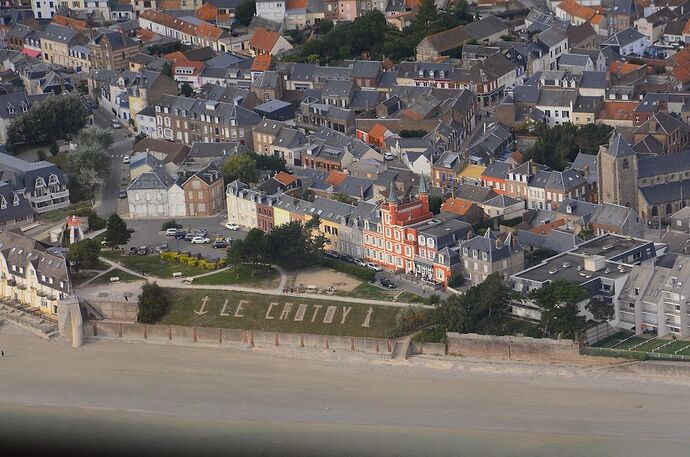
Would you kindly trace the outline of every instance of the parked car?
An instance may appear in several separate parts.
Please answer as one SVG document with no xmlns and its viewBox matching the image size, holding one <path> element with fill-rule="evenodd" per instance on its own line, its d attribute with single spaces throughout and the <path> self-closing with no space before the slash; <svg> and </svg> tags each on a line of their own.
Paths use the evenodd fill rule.
<svg viewBox="0 0 690 457">
<path fill-rule="evenodd" d="M 191 243 L 194 244 L 208 244 L 210 241 L 210 239 L 205 237 L 200 236 L 196 236 L 191 239 Z"/>
<path fill-rule="evenodd" d="M 380 283 L 381 286 L 389 289 L 393 289 L 397 288 L 397 285 L 393 282 L 385 278 L 381 278 Z"/>
<path fill-rule="evenodd" d="M 235 223 L 226 223 L 225 226 L 226 229 L 230 230 L 235 231 L 239 230 L 239 225 Z"/>
<path fill-rule="evenodd" d="M 132 246 L 129 248 L 128 255 L 137 255 L 138 251 L 138 249 L 136 247 Z"/>
<path fill-rule="evenodd" d="M 173 236 L 177 239 L 186 239 L 187 234 L 188 236 L 187 232 L 183 231 L 177 231 L 175 235 Z"/>
<path fill-rule="evenodd" d="M 192 233 L 186 233 L 185 237 L 184 235 L 184 240 L 190 242 L 194 237 L 195 239 L 196 235 Z"/>
<path fill-rule="evenodd" d="M 208 235 L 208 231 L 204 228 L 200 228 L 202 229 L 197 229 L 193 232 L 195 232 L 197 236 L 204 237 L 205 237 Z"/>
<path fill-rule="evenodd" d="M 160 252 L 161 251 L 165 251 L 169 250 L 169 245 L 167 241 L 163 241 L 158 247 Z"/>
<path fill-rule="evenodd" d="M 370 262 L 365 266 L 368 268 L 378 272 L 383 271 L 383 268 L 378 265 L 371 262 Z"/>
<path fill-rule="evenodd" d="M 217 241 L 213 241 L 212 246 L 213 248 L 217 248 L 217 249 L 221 248 L 225 248 L 229 247 L 229 243 L 227 241 L 223 240 L 215 240 Z"/>
<path fill-rule="evenodd" d="M 354 262 L 357 265 L 361 267 L 367 267 L 367 262 L 361 259 L 355 259 Z"/>
<path fill-rule="evenodd" d="M 120 190 L 118 194 L 118 198 L 123 199 L 127 198 L 127 192 L 124 190 Z"/>
<path fill-rule="evenodd" d="M 127 155 L 126 154 L 123 158 L 122 163 L 125 164 L 130 164 L 131 160 L 131 156 Z"/>
<path fill-rule="evenodd" d="M 115 119 L 113 119 L 111 123 L 112 128 L 114 129 L 118 129 L 122 128 L 122 125 L 120 121 Z"/>
<path fill-rule="evenodd" d="M 384 158 L 386 161 L 390 161 L 394 160 L 394 156 L 393 154 L 389 152 L 385 152 L 384 154 Z"/>
<path fill-rule="evenodd" d="M 344 261 L 349 263 L 353 263 L 355 260 L 354 258 L 346 254 L 340 254 L 340 259 Z"/>
<path fill-rule="evenodd" d="M 165 236 L 170 237 L 176 237 L 178 230 L 177 228 L 168 228 L 165 233 Z"/>
<path fill-rule="evenodd" d="M 324 253 L 327 256 L 335 259 L 339 259 L 340 256 L 336 252 L 329 250 L 325 250 Z"/>
<path fill-rule="evenodd" d="M 149 250 L 147 246 L 142 246 L 137 249 L 137 255 L 145 256 L 146 255 L 149 253 Z"/>
</svg>

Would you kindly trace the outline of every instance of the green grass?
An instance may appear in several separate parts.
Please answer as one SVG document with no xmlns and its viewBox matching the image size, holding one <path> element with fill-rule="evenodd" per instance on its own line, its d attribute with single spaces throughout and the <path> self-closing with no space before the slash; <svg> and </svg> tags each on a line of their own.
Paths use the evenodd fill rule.
<svg viewBox="0 0 690 457">
<path fill-rule="evenodd" d="M 675 352 L 685 347 L 690 348 L 690 341 L 686 341 L 676 340 L 667 346 L 655 352 L 669 354 L 675 354 Z"/>
<path fill-rule="evenodd" d="M 169 289 L 173 302 L 168 312 L 160 322 L 164 324 L 230 328 L 250 330 L 277 331 L 292 333 L 340 335 L 364 337 L 386 337 L 396 325 L 396 317 L 403 308 L 331 301 L 327 299 L 309 299 L 296 296 L 266 295 L 232 291 L 185 289 Z M 332 323 L 328 324 L 323 322 L 326 311 L 329 306 L 335 307 L 336 311 Z M 299 304 L 306 305 L 306 311 L 302 321 L 294 321 Z M 372 309 L 369 327 L 362 327 L 370 308 Z M 204 296 L 208 298 L 203 314 L 194 313 L 200 310 Z M 239 313 L 243 317 L 235 317 L 240 300 L 243 300 L 242 309 Z M 282 313 L 286 311 L 286 303 L 291 304 L 291 309 L 281 318 Z M 226 317 L 220 314 L 227 300 Z M 268 316 L 274 319 L 265 319 L 270 308 Z M 347 314 L 343 324 L 343 314 Z M 271 308 L 270 303 L 275 303 Z"/>
<path fill-rule="evenodd" d="M 660 346 L 669 342 L 669 340 L 653 339 L 655 340 L 649 340 L 634 348 L 630 350 L 641 352 L 650 352 Z"/>
<path fill-rule="evenodd" d="M 394 301 L 394 294 L 384 289 L 375 286 L 369 283 L 362 283 L 351 291 L 336 291 L 335 294 L 341 296 L 386 301 Z"/>
<path fill-rule="evenodd" d="M 78 209 L 85 208 L 92 208 L 91 204 L 88 202 L 81 202 L 75 203 L 67 207 L 43 213 L 38 216 L 40 221 L 47 222 L 54 222 L 65 221 L 67 217 L 74 214 Z"/>
<path fill-rule="evenodd" d="M 600 347 L 609 348 L 619 343 L 632 335 L 632 332 L 625 331 L 621 331 L 607 337 L 599 341 L 592 346 L 596 347 Z"/>
<path fill-rule="evenodd" d="M 105 273 L 88 284 L 87 287 L 93 285 L 110 284 L 110 277 L 119 277 L 121 282 L 129 282 L 143 279 L 138 277 L 119 269 L 116 268 L 106 273 Z"/>
<path fill-rule="evenodd" d="M 613 349 L 628 349 L 636 345 L 648 340 L 648 338 L 638 337 L 640 336 L 634 336 L 623 343 L 615 346 L 614 345 Z"/>
<path fill-rule="evenodd" d="M 254 285 L 269 288 L 277 287 L 280 283 L 280 274 L 273 268 L 269 266 L 258 266 L 253 276 L 252 273 L 252 268 L 246 265 L 242 265 L 209 275 L 194 279 L 194 284 L 205 285 L 229 285 L 233 284 Z"/>
<path fill-rule="evenodd" d="M 171 278 L 173 272 L 181 272 L 183 276 L 193 276 L 204 273 L 209 271 L 198 268 L 180 264 L 168 262 L 160 259 L 159 255 L 149 255 L 143 256 L 122 254 L 105 249 L 101 251 L 101 255 L 109 259 L 120 263 L 125 267 L 139 273 L 144 272 L 152 276 L 163 278 Z"/>
<path fill-rule="evenodd" d="M 396 302 L 411 303 L 425 303 L 425 299 L 417 294 L 408 291 L 404 291 L 398 295 L 395 299 Z"/>
</svg>

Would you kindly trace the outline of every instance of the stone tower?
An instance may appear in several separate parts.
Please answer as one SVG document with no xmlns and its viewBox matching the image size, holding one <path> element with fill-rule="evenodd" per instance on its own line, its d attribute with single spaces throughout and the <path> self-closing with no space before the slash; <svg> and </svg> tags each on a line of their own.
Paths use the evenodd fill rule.
<svg viewBox="0 0 690 457">
<path fill-rule="evenodd" d="M 630 207 L 638 212 L 638 163 L 636 153 L 623 137 L 615 132 L 608 146 L 601 146 L 598 155 L 598 187 L 600 203 L 611 203 Z"/>
</svg>

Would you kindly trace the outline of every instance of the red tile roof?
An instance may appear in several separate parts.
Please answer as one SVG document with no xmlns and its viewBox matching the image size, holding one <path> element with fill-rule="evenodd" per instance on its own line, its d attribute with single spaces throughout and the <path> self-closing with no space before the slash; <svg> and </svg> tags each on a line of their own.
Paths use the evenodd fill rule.
<svg viewBox="0 0 690 457">
<path fill-rule="evenodd" d="M 273 176 L 273 177 L 282 184 L 286 186 L 290 185 L 296 181 L 296 178 L 292 175 L 286 172 L 282 171 Z"/>
<path fill-rule="evenodd" d="M 281 35 L 276 32 L 272 31 L 262 28 L 257 28 L 249 43 L 250 48 L 254 48 L 260 50 L 270 53 L 273 48 Z"/>
<path fill-rule="evenodd" d="M 336 186 L 340 185 L 341 183 L 347 179 L 347 174 L 346 174 L 342 172 L 335 171 L 331 171 L 327 177 L 326 180 L 329 184 Z"/>
<path fill-rule="evenodd" d="M 475 204 L 471 202 L 465 200 L 454 198 L 450 198 L 441 205 L 441 212 L 448 212 L 460 215 L 465 215 Z"/>
<path fill-rule="evenodd" d="M 268 53 L 264 55 L 257 55 L 252 62 L 251 71 L 266 71 L 270 69 L 272 64 L 272 57 Z"/>
</svg>

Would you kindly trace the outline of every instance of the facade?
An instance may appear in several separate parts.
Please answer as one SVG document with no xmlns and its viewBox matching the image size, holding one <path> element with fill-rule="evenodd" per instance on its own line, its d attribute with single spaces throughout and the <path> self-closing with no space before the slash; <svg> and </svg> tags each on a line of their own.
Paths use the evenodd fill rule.
<svg viewBox="0 0 690 457">
<path fill-rule="evenodd" d="M 511 275 L 520 271 L 524 268 L 524 254 L 515 237 L 511 234 L 504 236 L 496 234 L 489 228 L 483 236 L 474 237 L 460 244 L 460 254 L 463 265 L 463 276 L 474 284 L 478 284 L 484 281 L 490 274 L 497 273 L 506 281 Z"/>
<path fill-rule="evenodd" d="M 103 32 L 96 35 L 89 44 L 89 51 L 92 67 L 96 69 L 119 70 L 124 70 L 128 69 L 130 59 L 138 53 L 140 44 L 121 33 L 115 32 Z"/>
<path fill-rule="evenodd" d="M 212 216 L 225 210 L 223 173 L 213 164 L 209 164 L 206 168 L 196 173 L 184 182 L 182 185 L 185 195 L 186 216 L 190 216 L 199 217 Z"/>
<path fill-rule="evenodd" d="M 148 172 L 143 173 L 131 182 L 127 189 L 127 199 L 130 218 L 157 218 L 186 216 L 186 210 L 183 189 L 165 170 L 161 165 Z"/>
<path fill-rule="evenodd" d="M 43 314 L 57 315 L 60 300 L 68 297 L 72 292 L 70 279 L 66 259 L 61 255 L 50 252 L 46 246 L 30 238 L 22 236 L 11 231 L 3 230 L 0 234 L 0 292 L 3 297 L 31 307 L 37 307 Z"/>
</svg>

